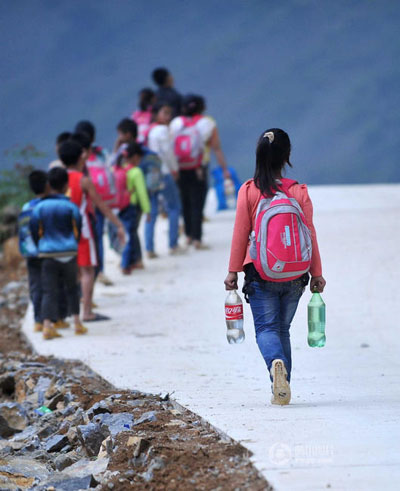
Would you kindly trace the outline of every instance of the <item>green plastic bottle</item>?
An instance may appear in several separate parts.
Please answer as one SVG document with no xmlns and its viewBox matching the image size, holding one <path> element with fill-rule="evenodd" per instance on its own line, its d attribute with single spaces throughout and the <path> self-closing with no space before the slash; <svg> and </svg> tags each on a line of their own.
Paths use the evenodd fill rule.
<svg viewBox="0 0 400 491">
<path fill-rule="evenodd" d="M 310 302 L 308 304 L 308 345 L 311 347 L 324 347 L 326 342 L 325 329 L 325 311 L 326 313 L 325 305 L 319 292 L 314 291 L 311 298 Z"/>
</svg>

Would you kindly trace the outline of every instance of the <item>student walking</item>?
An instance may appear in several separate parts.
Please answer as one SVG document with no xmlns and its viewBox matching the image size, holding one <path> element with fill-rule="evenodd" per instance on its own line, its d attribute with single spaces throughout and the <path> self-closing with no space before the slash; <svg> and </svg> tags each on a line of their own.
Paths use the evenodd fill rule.
<svg viewBox="0 0 400 491">
<path fill-rule="evenodd" d="M 78 273 L 76 257 L 81 226 L 81 217 L 78 207 L 69 200 L 64 194 L 68 188 L 68 175 L 66 170 L 59 166 L 50 170 L 48 177 L 50 186 L 50 194 L 34 207 L 30 223 L 32 236 L 38 247 L 39 256 L 42 260 L 41 273 L 42 296 L 41 313 L 43 320 L 43 338 L 47 340 L 62 336 L 52 324 L 60 317 L 58 310 L 58 291 L 60 280 L 65 288 L 68 303 L 69 311 L 73 316 L 75 327 L 75 334 L 80 335 L 84 334 L 88 331 L 79 321 L 79 298 Z"/>
<path fill-rule="evenodd" d="M 88 150 L 88 156 L 86 162 L 88 173 L 96 189 L 96 191 L 102 200 L 109 205 L 111 205 L 115 196 L 115 191 L 112 172 L 108 164 L 108 153 L 100 146 L 95 144 L 96 134 L 96 128 L 92 122 L 84 120 L 77 123 L 75 127 L 75 131 L 78 135 L 84 133 L 89 137 L 90 144 Z M 94 226 L 96 235 L 98 258 L 97 276 L 96 280 L 107 286 L 113 285 L 112 281 L 104 274 L 104 250 L 103 241 L 105 218 L 103 214 L 97 206 L 95 209 L 95 219 Z M 79 142 L 84 146 L 84 142 Z"/>
<path fill-rule="evenodd" d="M 182 111 L 182 97 L 180 93 L 175 89 L 174 84 L 174 79 L 172 75 L 169 70 L 163 67 L 159 67 L 152 71 L 152 76 L 154 83 L 158 86 L 158 90 L 156 92 L 156 101 L 171 106 L 172 110 L 172 116 L 173 118 L 180 115 Z"/>
<path fill-rule="evenodd" d="M 29 291 L 31 302 L 32 300 L 34 315 L 34 332 L 40 332 L 43 328 L 43 320 L 41 312 L 42 293 L 41 274 L 42 258 L 39 257 L 39 252 L 37 246 L 33 240 L 30 228 L 30 223 L 34 208 L 39 204 L 42 198 L 44 198 L 48 191 L 48 183 L 46 171 L 38 170 L 33 170 L 29 176 L 29 186 L 36 197 L 24 204 L 18 220 L 19 242 L 19 247 L 21 255 L 26 258 L 27 269 L 28 273 Z"/>
<path fill-rule="evenodd" d="M 179 183 L 185 230 L 188 243 L 193 245 L 196 249 L 205 249 L 209 248 L 202 242 L 202 230 L 203 210 L 207 188 L 207 169 L 208 161 L 204 160 L 205 153 L 211 141 L 220 142 L 215 123 L 211 118 L 203 116 L 204 102 L 199 96 L 189 95 L 183 99 L 183 115 L 173 119 L 169 125 L 175 153 L 179 167 Z M 218 154 L 220 164 L 226 171 L 226 163 L 221 149 Z"/>
<path fill-rule="evenodd" d="M 169 247 L 171 255 L 181 254 L 185 251 L 178 246 L 178 236 L 179 220 L 181 209 L 179 192 L 176 183 L 179 169 L 173 149 L 168 125 L 171 119 L 172 111 L 171 106 L 161 103 L 157 103 L 153 109 L 153 123 L 150 128 L 148 136 L 148 147 L 160 157 L 162 164 L 161 168 L 163 185 L 161 190 L 150 194 L 151 206 L 150 220 L 146 221 L 145 228 L 146 249 L 149 258 L 153 258 L 157 257 L 154 248 L 154 230 L 159 208 L 159 199 L 163 199 L 169 221 Z"/>
<path fill-rule="evenodd" d="M 291 394 L 289 385 L 292 365 L 290 338 L 290 326 L 296 311 L 298 303 L 311 274 L 310 290 L 323 292 L 326 282 L 322 275 L 322 269 L 316 234 L 313 224 L 313 209 L 306 185 L 285 178 L 281 175 L 286 165 L 292 166 L 290 162 L 291 143 L 288 134 L 280 129 L 272 128 L 263 133 L 258 142 L 256 153 L 256 167 L 254 177 L 242 185 L 239 192 L 229 265 L 229 272 L 225 280 L 226 290 L 238 289 L 238 272 L 244 271 L 245 277 L 243 291 L 251 307 L 255 327 L 257 344 L 269 370 L 272 383 L 273 396 L 271 402 L 282 405 L 290 403 Z M 312 252 L 310 262 L 309 273 L 302 271 L 281 276 L 282 262 L 268 263 L 271 268 L 270 277 L 260 270 L 260 257 L 250 245 L 249 236 L 255 229 L 258 204 L 262 199 L 274 197 L 279 191 L 288 197 L 295 199 L 300 217 L 302 212 L 311 237 Z M 291 250 L 296 244 L 291 238 L 295 228 L 293 224 L 293 230 L 286 226 L 282 234 L 276 230 L 285 249 Z M 308 248 L 304 250 L 304 258 L 311 254 Z M 295 250 L 303 258 L 303 251 Z"/>
<path fill-rule="evenodd" d="M 131 119 L 136 122 L 137 126 L 138 135 L 137 142 L 145 145 L 147 142 L 147 138 L 149 130 L 152 120 L 152 108 L 155 102 L 156 96 L 154 91 L 150 88 L 143 88 L 139 93 L 139 109 L 134 111 L 132 114 Z"/>
<path fill-rule="evenodd" d="M 91 213 L 93 213 L 93 205 L 99 208 L 103 215 L 116 226 L 119 239 L 123 244 L 125 240 L 125 233 L 123 225 L 97 193 L 91 179 L 83 173 L 87 157 L 87 153 L 77 141 L 70 140 L 65 142 L 60 146 L 59 155 L 61 160 L 68 170 L 69 185 L 68 192 L 72 202 L 76 204 L 80 210 L 82 218 L 82 232 L 78 248 L 78 263 L 80 274 L 83 303 L 83 320 L 86 322 L 109 319 L 107 317 L 92 312 L 92 303 L 95 273 L 95 269 L 97 265 L 97 258 L 95 238 L 95 234 L 91 217 Z"/>
<path fill-rule="evenodd" d="M 116 170 L 126 174 L 126 187 L 129 194 L 129 204 L 119 212 L 119 217 L 124 225 L 128 238 L 127 243 L 123 251 L 121 266 L 123 274 L 131 274 L 132 270 L 137 269 L 143 269 L 142 254 L 140 242 L 138 234 L 138 229 L 142 213 L 146 215 L 150 213 L 150 203 L 146 187 L 144 175 L 139 166 L 143 153 L 141 146 L 135 142 L 127 145 L 120 158 Z"/>
</svg>

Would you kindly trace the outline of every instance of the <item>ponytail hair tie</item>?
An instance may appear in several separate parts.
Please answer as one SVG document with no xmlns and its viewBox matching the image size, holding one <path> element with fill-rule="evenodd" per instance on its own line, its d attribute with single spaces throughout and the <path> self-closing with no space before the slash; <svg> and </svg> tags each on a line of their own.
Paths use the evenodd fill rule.
<svg viewBox="0 0 400 491">
<path fill-rule="evenodd" d="M 268 138 L 270 144 L 272 144 L 274 140 L 274 133 L 271 131 L 264 133 L 263 138 Z"/>
</svg>

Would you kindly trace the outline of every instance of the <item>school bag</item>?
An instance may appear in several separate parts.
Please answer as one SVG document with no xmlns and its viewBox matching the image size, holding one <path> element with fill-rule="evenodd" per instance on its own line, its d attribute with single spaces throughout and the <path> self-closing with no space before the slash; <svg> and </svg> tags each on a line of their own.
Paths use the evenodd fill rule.
<svg viewBox="0 0 400 491">
<path fill-rule="evenodd" d="M 112 206 L 116 193 L 113 173 L 106 164 L 104 156 L 100 147 L 95 147 L 87 160 L 87 166 L 90 177 L 96 189 L 102 200 L 106 202 Z"/>
<path fill-rule="evenodd" d="M 182 124 L 181 128 L 174 137 L 173 146 L 175 155 L 179 165 L 180 170 L 188 170 L 198 168 L 202 163 L 204 146 L 202 138 L 199 131 L 196 126 L 196 123 L 203 117 L 199 115 L 190 118 L 188 117 L 181 116 Z"/>
<path fill-rule="evenodd" d="M 112 204 L 112 207 L 117 209 L 122 210 L 127 207 L 130 203 L 131 194 L 128 189 L 127 184 L 127 172 L 134 167 L 131 165 L 127 165 L 125 166 L 115 166 L 114 171 L 114 175 L 115 187 L 116 191 L 115 198 Z"/>
<path fill-rule="evenodd" d="M 310 268 L 312 251 L 311 234 L 300 206 L 290 193 L 289 188 L 297 181 L 283 178 L 279 189 L 273 197 L 262 197 L 257 208 L 255 226 L 250 236 L 250 254 L 255 268 L 263 280 L 278 282 L 293 280 L 308 272 Z"/>
<path fill-rule="evenodd" d="M 152 116 L 152 111 L 141 111 L 137 110 L 132 114 L 131 119 L 137 123 L 138 135 L 136 142 L 146 144 L 148 135 L 150 128 Z"/>
<path fill-rule="evenodd" d="M 164 187 L 163 178 L 161 170 L 161 160 L 157 154 L 146 147 L 142 145 L 142 149 L 144 153 L 141 160 L 139 166 L 144 174 L 146 185 L 148 192 L 153 193 L 160 190 Z"/>
</svg>

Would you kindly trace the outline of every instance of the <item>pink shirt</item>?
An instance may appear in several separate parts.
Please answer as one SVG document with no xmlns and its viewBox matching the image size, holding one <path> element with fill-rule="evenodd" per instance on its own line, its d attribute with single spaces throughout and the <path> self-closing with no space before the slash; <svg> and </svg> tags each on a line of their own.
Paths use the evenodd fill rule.
<svg viewBox="0 0 400 491">
<path fill-rule="evenodd" d="M 245 182 L 241 187 L 238 194 L 237 207 L 230 255 L 229 268 L 229 272 L 238 272 L 243 271 L 244 266 L 252 262 L 249 252 L 249 235 L 254 229 L 256 212 L 258 203 L 261 198 L 261 192 L 255 185 L 252 179 Z M 322 276 L 322 268 L 315 228 L 313 224 L 313 208 L 311 200 L 308 194 L 307 186 L 304 184 L 294 184 L 290 189 L 290 193 L 297 201 L 302 209 L 312 236 L 312 256 L 310 272 L 313 277 Z"/>
</svg>

